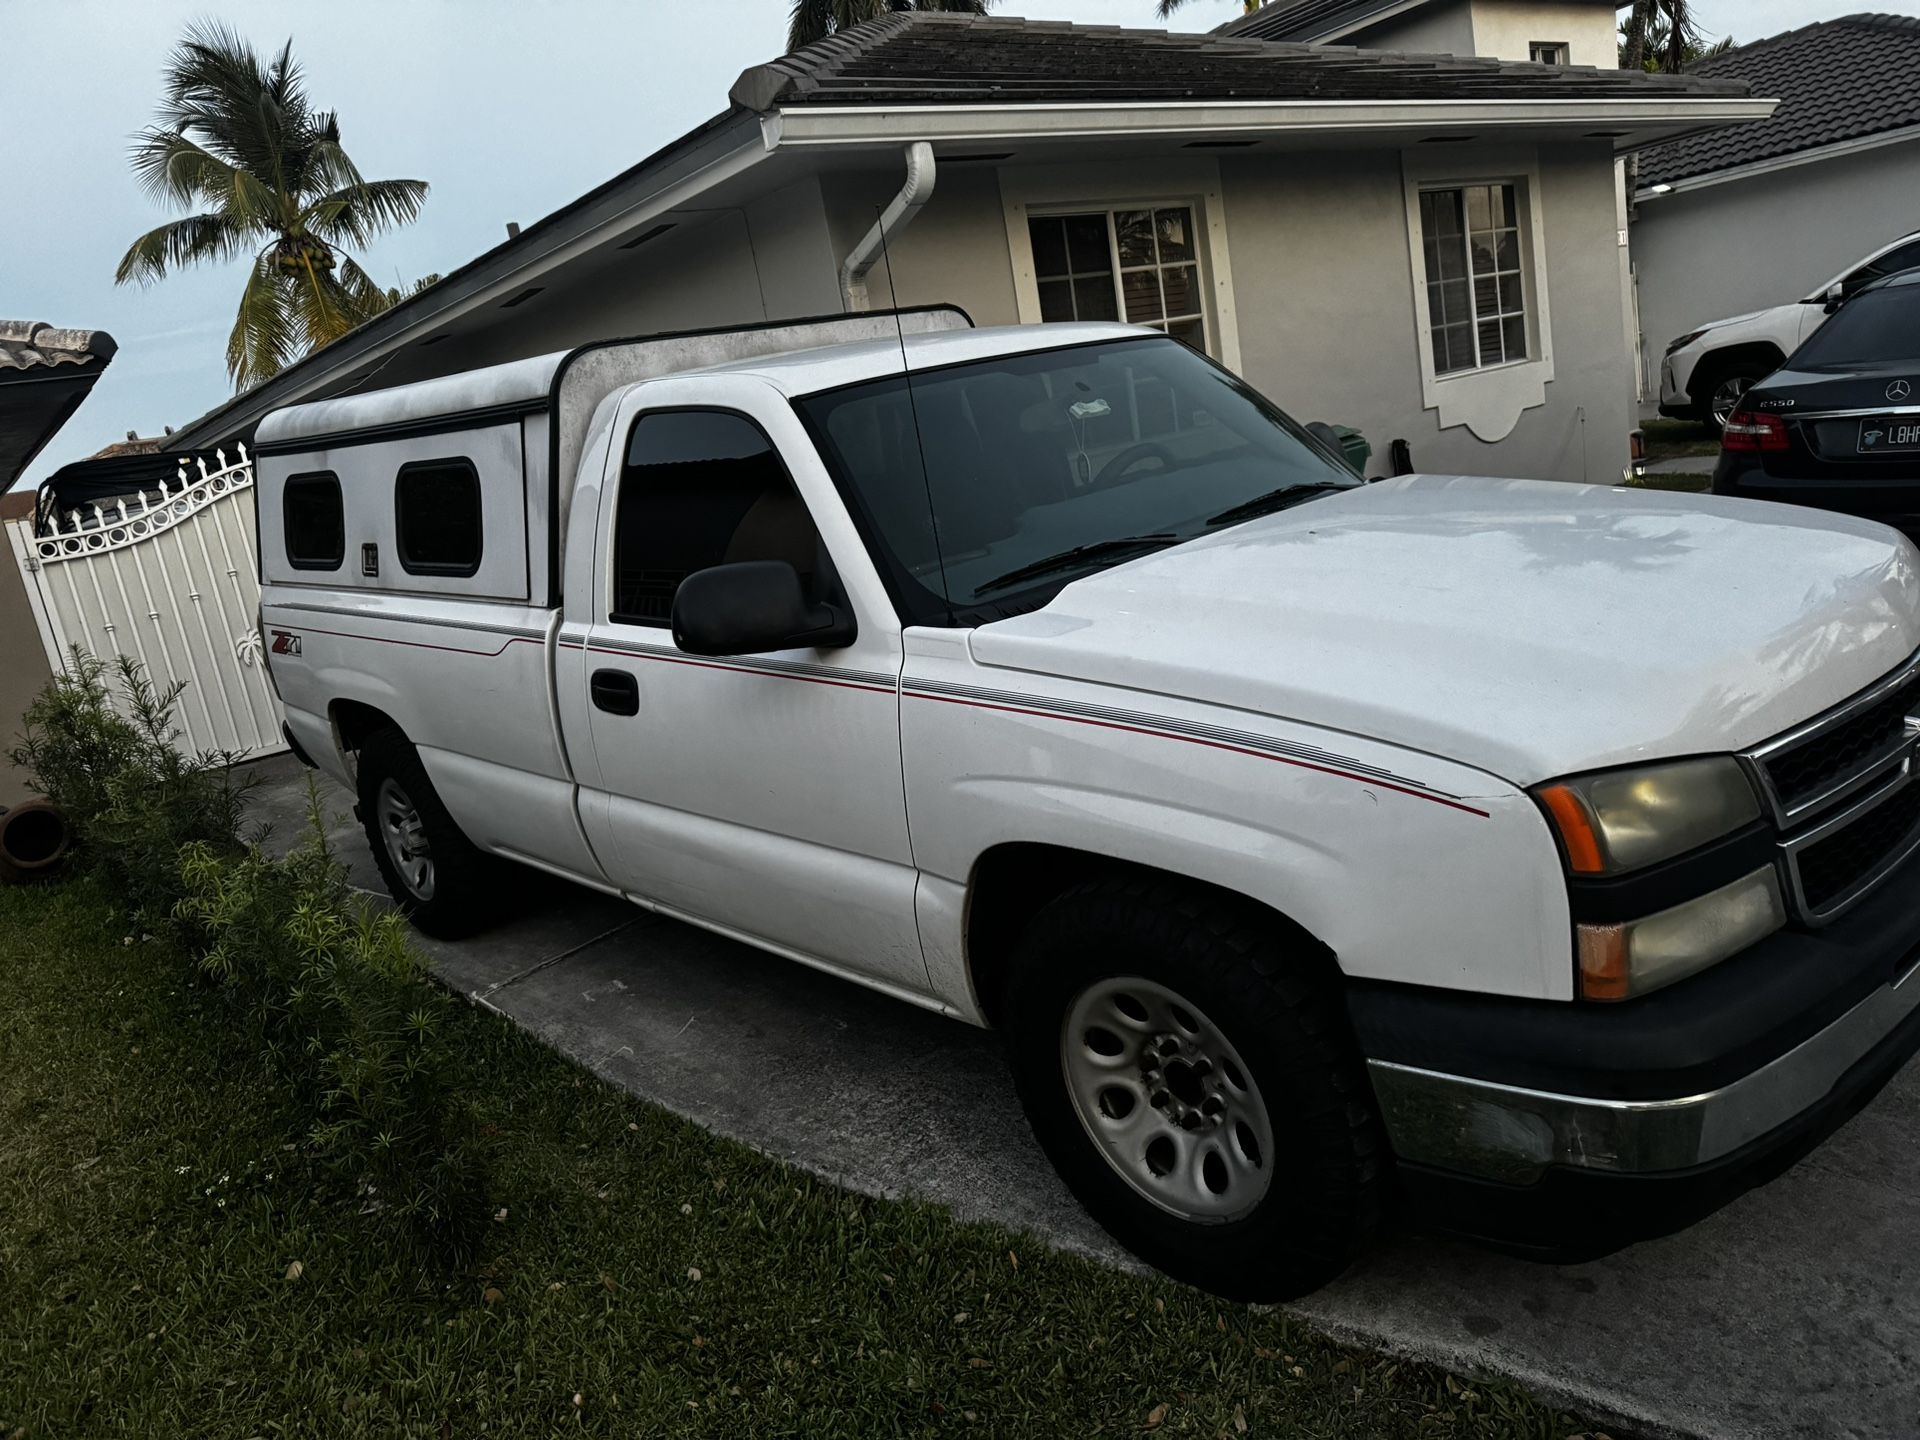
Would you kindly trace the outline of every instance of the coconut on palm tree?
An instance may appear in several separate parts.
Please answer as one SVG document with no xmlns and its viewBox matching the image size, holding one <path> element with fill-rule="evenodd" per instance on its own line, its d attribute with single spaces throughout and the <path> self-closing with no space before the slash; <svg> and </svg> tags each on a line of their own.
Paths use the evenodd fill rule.
<svg viewBox="0 0 1920 1440">
<path fill-rule="evenodd" d="M 984 15 L 994 0 L 792 0 L 788 40 L 789 50 L 823 39 L 840 30 L 891 13 L 919 11 Z"/>
<path fill-rule="evenodd" d="M 157 199 L 195 210 L 136 239 L 117 267 L 116 283 L 153 282 L 182 266 L 248 257 L 248 272 L 226 354 L 229 375 L 240 389 L 256 383 L 392 305 L 400 293 L 377 285 L 348 252 L 417 217 L 429 187 L 421 180 L 365 180 L 342 147 L 337 115 L 311 106 L 289 42 L 268 61 L 230 29 L 212 22 L 192 27 L 176 47 L 165 69 L 165 94 L 154 123 L 135 137 L 131 166 L 145 189 Z"/>
</svg>

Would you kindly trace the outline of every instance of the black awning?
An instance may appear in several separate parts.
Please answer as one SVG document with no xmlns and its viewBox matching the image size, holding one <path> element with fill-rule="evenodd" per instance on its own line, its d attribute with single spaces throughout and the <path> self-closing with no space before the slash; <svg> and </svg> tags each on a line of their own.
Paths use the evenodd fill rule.
<svg viewBox="0 0 1920 1440">
<path fill-rule="evenodd" d="M 95 504 L 105 505 L 141 491 L 156 492 L 163 481 L 170 484 L 177 478 L 181 456 L 177 454 L 149 453 L 82 460 L 62 467 L 39 486 L 35 515 L 36 534 L 52 533 L 52 519 L 75 509 L 85 510 Z"/>
</svg>

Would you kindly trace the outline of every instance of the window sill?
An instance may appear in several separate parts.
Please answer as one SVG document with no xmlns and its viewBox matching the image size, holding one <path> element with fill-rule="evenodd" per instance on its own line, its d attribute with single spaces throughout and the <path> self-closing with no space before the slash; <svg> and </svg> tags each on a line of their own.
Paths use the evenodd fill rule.
<svg viewBox="0 0 1920 1440">
<path fill-rule="evenodd" d="M 1547 384 L 1555 377 L 1550 357 L 1437 376 L 1424 375 L 1425 408 L 1437 411 L 1442 430 L 1464 426 L 1483 442 L 1494 443 L 1509 437 L 1526 410 L 1545 405 Z"/>
</svg>

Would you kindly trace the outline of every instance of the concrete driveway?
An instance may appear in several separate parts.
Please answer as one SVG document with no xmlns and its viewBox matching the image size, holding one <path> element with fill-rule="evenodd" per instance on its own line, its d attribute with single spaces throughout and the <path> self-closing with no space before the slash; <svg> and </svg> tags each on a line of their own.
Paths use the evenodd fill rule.
<svg viewBox="0 0 1920 1440">
<path fill-rule="evenodd" d="M 1569 1407 L 1655 1435 L 1912 1437 L 1920 1431 L 1920 1072 L 1910 1068 L 1863 1114 L 1789 1174 L 1682 1235 L 1579 1267 L 1542 1267 L 1440 1239 L 1406 1235 L 1294 1310 L 1317 1327 L 1371 1347 L 1512 1378 Z M 489 934 L 458 944 L 420 940 L 448 985 L 512 1018 L 609 1081 L 747 1144 L 869 1194 L 918 1196 L 1118 1264 L 1129 1264 L 1056 1181 L 1025 1127 L 993 1037 L 723 939 L 529 872 L 517 915 Z M 298 837 L 307 774 L 288 760 L 263 765 L 262 803 L 282 848 Z M 383 890 L 342 791 L 330 786 L 326 801 L 358 884 Z"/>
</svg>

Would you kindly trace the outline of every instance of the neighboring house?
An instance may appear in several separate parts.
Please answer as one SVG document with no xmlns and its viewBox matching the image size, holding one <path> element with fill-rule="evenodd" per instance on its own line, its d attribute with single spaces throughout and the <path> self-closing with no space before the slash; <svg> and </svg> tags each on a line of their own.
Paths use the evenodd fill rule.
<svg viewBox="0 0 1920 1440">
<path fill-rule="evenodd" d="M 33 492 L 6 493 L 34 458 L 84 400 L 116 352 L 115 341 L 102 331 L 56 329 L 42 322 L 0 321 L 0 526 L 33 514 Z M 0 560 L 0 809 L 29 798 L 26 777 L 5 758 L 17 738 L 21 715 L 51 674 L 19 570 L 10 560 Z"/>
<path fill-rule="evenodd" d="M 1639 160 L 1632 239 L 1638 275 L 1646 372 L 1652 376 L 1670 342 L 1711 322 L 1806 299 L 1892 241 L 1920 229 L 1920 18 L 1863 13 L 1802 28 L 1703 60 L 1693 73 L 1705 79 L 1739 81 L 1782 102 L 1768 122 L 1662 144 L 1643 152 Z"/>
<path fill-rule="evenodd" d="M 1626 6 L 1613 0 L 1272 0 L 1267 4 L 1218 28 L 1218 34 L 1311 44 L 1345 44 L 1380 50 L 1484 57 L 1611 69 L 1618 67 L 1616 11 Z"/>
<path fill-rule="evenodd" d="M 1300 416 L 1360 426 L 1380 455 L 1404 438 L 1421 469 L 1609 481 L 1620 475 L 1634 418 L 1619 283 L 1615 157 L 1636 147 L 1770 115 L 1773 105 L 1734 83 L 1607 71 L 938 14 L 891 14 L 741 75 L 725 112 L 617 178 L 170 438 L 169 449 L 203 451 L 245 436 L 277 406 L 554 350 L 599 337 L 721 326 L 898 304 L 959 303 L 982 325 L 1116 316 L 1155 325 L 1201 348 Z M 884 252 L 873 231 L 887 206 L 894 214 Z"/>
</svg>

